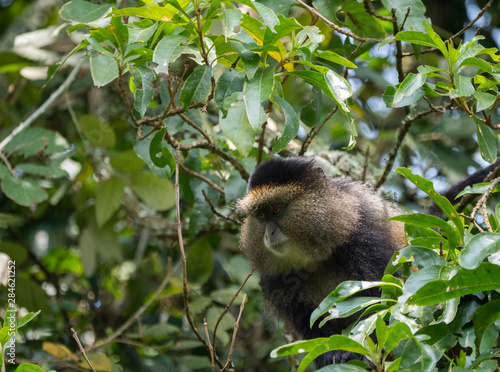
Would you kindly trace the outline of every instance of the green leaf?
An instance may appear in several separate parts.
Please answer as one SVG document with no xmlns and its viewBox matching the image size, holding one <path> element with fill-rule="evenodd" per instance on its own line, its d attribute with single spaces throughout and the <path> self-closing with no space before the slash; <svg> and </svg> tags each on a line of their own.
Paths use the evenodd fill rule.
<svg viewBox="0 0 500 372">
<path fill-rule="evenodd" d="M 158 178 L 164 178 L 169 177 L 170 173 L 166 168 L 162 168 L 158 167 L 152 162 L 150 154 L 150 141 L 153 140 L 149 137 L 142 140 L 137 139 L 134 145 L 134 152 L 149 168 Z"/>
<path fill-rule="evenodd" d="M 425 15 L 426 9 L 424 4 L 419 0 L 382 0 L 383 5 L 388 11 L 393 9 L 396 11 L 396 15 L 398 22 L 399 27 L 404 20 L 404 27 L 410 30 L 426 31 L 424 26 L 422 22 L 426 20 Z M 411 10 L 408 14 L 408 6 Z"/>
<path fill-rule="evenodd" d="M 368 350 L 359 343 L 351 339 L 346 336 L 340 335 L 333 335 L 317 346 L 303 359 L 297 371 L 300 372 L 304 371 L 310 363 L 311 363 L 319 356 L 323 354 L 332 350 L 342 350 L 351 352 L 367 356 L 370 356 L 370 351 Z"/>
<path fill-rule="evenodd" d="M 278 139 L 274 140 L 272 148 L 275 153 L 278 153 L 285 149 L 288 144 L 292 139 L 296 137 L 299 129 L 299 120 L 297 115 L 295 111 L 288 102 L 284 99 L 278 96 L 273 95 L 272 100 L 280 106 L 283 111 L 285 115 L 285 127 L 283 135 Z"/>
<path fill-rule="evenodd" d="M 44 128 L 27 128 L 14 136 L 10 142 L 6 145 L 4 149 L 6 153 L 13 153 L 24 156 L 26 158 L 35 155 L 39 157 L 45 155 L 49 155 L 60 152 L 63 152 L 69 149 L 69 145 L 65 139 L 58 133 Z"/>
<path fill-rule="evenodd" d="M 229 40 L 229 43 L 232 47 L 238 54 L 243 64 L 243 66 L 247 79 L 251 80 L 254 76 L 258 69 L 259 68 L 260 58 L 259 54 L 253 52 L 249 50 L 250 45 L 247 45 L 235 40 Z M 256 45 L 255 43 L 251 45 Z"/>
<path fill-rule="evenodd" d="M 91 144 L 97 147 L 114 147 L 116 140 L 115 134 L 111 126 L 106 123 L 101 121 L 97 116 L 86 115 L 80 118 L 80 125 L 83 132 Z"/>
<path fill-rule="evenodd" d="M 379 297 L 352 297 L 335 303 L 335 306 L 328 311 L 329 315 L 322 319 L 318 327 L 323 327 L 328 321 L 333 319 L 344 318 L 354 314 L 361 310 L 373 305 L 384 301 L 384 299 Z"/>
<path fill-rule="evenodd" d="M 500 251 L 500 234 L 498 233 L 485 232 L 474 236 L 470 241 L 468 241 L 461 253 L 459 259 L 459 264 L 463 267 L 470 270 L 478 267 L 484 259 L 494 253 Z"/>
<path fill-rule="evenodd" d="M 174 62 L 179 55 L 175 55 L 174 59 L 174 51 L 180 44 L 190 39 L 182 35 L 168 35 L 163 37 L 157 45 L 154 50 L 152 62 L 153 61 L 159 66 L 155 67 L 155 71 L 158 75 L 162 73 L 167 74 L 169 73 L 168 68 L 169 63 Z"/>
<path fill-rule="evenodd" d="M 387 86 L 385 91 L 383 97 L 384 102 L 388 108 L 399 108 L 408 106 L 416 102 L 426 94 L 425 90 L 423 89 L 416 90 L 411 96 L 402 96 L 401 100 L 398 104 L 394 104 L 394 98 L 397 88 L 393 86 Z"/>
<path fill-rule="evenodd" d="M 48 178 L 55 178 L 68 177 L 68 173 L 64 170 L 60 169 L 57 165 L 44 165 L 28 163 L 20 163 L 16 165 L 16 169 L 20 170 L 24 173 L 41 176 Z"/>
<path fill-rule="evenodd" d="M 352 96 L 352 90 L 350 85 L 347 80 L 330 69 L 325 75 L 325 81 L 331 93 L 333 98 L 342 112 L 346 114 L 351 111 L 349 107 L 345 101 Z"/>
<path fill-rule="evenodd" d="M 149 151 L 150 156 L 152 163 L 158 167 L 163 168 L 168 165 L 170 172 L 170 177 L 175 170 L 176 166 L 175 159 L 167 147 L 164 146 L 164 139 L 165 133 L 167 128 L 163 128 L 157 132 L 151 141 Z"/>
<path fill-rule="evenodd" d="M 478 351 L 481 343 L 482 338 L 487 328 L 494 323 L 500 320 L 500 299 L 496 299 L 489 302 L 483 305 L 477 309 L 474 313 L 473 318 L 473 322 L 476 336 L 475 343 Z"/>
<path fill-rule="evenodd" d="M 416 213 L 404 215 L 396 216 L 389 219 L 391 221 L 399 221 L 408 224 L 421 227 L 428 228 L 438 227 L 448 238 L 449 242 L 449 246 L 451 249 L 455 249 L 461 239 L 461 236 L 459 236 L 457 230 L 442 219 L 432 215 L 428 215 L 420 213 Z"/>
<path fill-rule="evenodd" d="M 45 372 L 45 370 L 34 364 L 24 362 L 26 363 L 22 363 L 16 368 L 15 372 Z"/>
<path fill-rule="evenodd" d="M 481 183 L 475 184 L 471 186 L 468 186 L 456 196 L 456 199 L 466 194 L 484 194 L 490 186 L 491 184 L 488 182 L 484 183 Z M 500 191 L 500 185 L 496 185 L 491 192 L 495 193 Z"/>
<path fill-rule="evenodd" d="M 313 88 L 314 98 L 307 104 L 301 109 L 300 116 L 300 120 L 305 124 L 310 127 L 318 123 L 321 118 L 323 106 L 321 90 L 315 86 Z"/>
<path fill-rule="evenodd" d="M 242 157 L 248 156 L 253 147 L 255 140 L 255 131 L 248 120 L 246 111 L 243 103 L 236 103 L 229 108 L 227 116 L 224 118 L 221 114 L 219 121 L 223 134 L 236 146 Z"/>
<path fill-rule="evenodd" d="M 136 172 L 131 174 L 130 185 L 131 189 L 147 204 L 156 211 L 160 211 L 167 210 L 173 207 L 175 203 L 175 193 L 174 188 L 170 180 L 162 178 L 157 178 L 154 174 L 147 172 Z"/>
<path fill-rule="evenodd" d="M 17 328 L 21 328 L 32 320 L 38 315 L 40 314 L 41 310 L 36 311 L 38 312 L 31 312 L 25 315 L 24 317 L 20 318 L 19 317 Z"/>
<path fill-rule="evenodd" d="M 476 106 L 476 110 L 479 112 L 489 108 L 494 104 L 496 100 L 496 96 L 492 94 L 484 92 L 476 91 L 474 91 L 474 96 L 477 100 Z"/>
<path fill-rule="evenodd" d="M 480 152 L 483 159 L 491 164 L 495 163 L 497 156 L 497 147 L 496 140 L 490 129 L 482 122 L 478 118 L 474 117 L 476 124 L 477 135 Z"/>
<path fill-rule="evenodd" d="M 414 261 L 415 266 L 416 266 L 420 269 L 431 266 L 436 265 L 442 266 L 447 264 L 443 257 L 439 256 L 437 252 L 431 249 L 423 247 L 414 246 L 406 247 L 395 253 L 394 259 L 391 263 L 393 266 L 395 262 L 407 262 Z"/>
<path fill-rule="evenodd" d="M 99 54 L 90 57 L 90 61 L 91 75 L 95 86 L 101 87 L 113 81 L 118 77 L 119 73 L 118 66 L 117 62 L 114 57 Z"/>
<path fill-rule="evenodd" d="M 391 326 L 385 328 L 385 334 L 384 336 L 385 342 L 383 343 L 384 347 L 384 352 L 388 354 L 398 346 L 403 340 L 408 339 L 414 337 L 410 328 L 408 325 L 402 322 L 399 322 Z"/>
<path fill-rule="evenodd" d="M 382 39 L 385 37 L 385 33 L 384 29 L 377 19 L 366 12 L 363 4 L 356 1 L 344 1 L 340 12 L 345 14 L 345 26 L 358 36 Z"/>
<path fill-rule="evenodd" d="M 243 72 L 233 69 L 226 69 L 222 74 L 218 80 L 214 92 L 214 98 L 216 105 L 218 109 L 223 111 L 224 99 L 228 97 L 234 93 L 243 91 L 245 77 Z"/>
<path fill-rule="evenodd" d="M 119 172 L 125 172 L 125 173 L 137 171 L 142 169 L 147 164 L 137 156 L 133 149 L 125 151 L 116 154 L 110 157 L 110 163 L 113 168 L 114 169 Z"/>
<path fill-rule="evenodd" d="M 458 236 L 461 243 L 464 232 L 463 224 L 458 214 L 449 201 L 444 197 L 437 193 L 434 189 L 432 182 L 418 175 L 413 174 L 411 170 L 406 168 L 399 168 L 395 170 L 395 171 L 403 176 L 413 183 L 420 189 L 425 192 L 448 217 L 455 225 L 458 230 Z"/>
<path fill-rule="evenodd" d="M 344 300 L 352 295 L 364 290 L 376 287 L 385 286 L 394 286 L 400 288 L 399 286 L 393 283 L 379 282 L 353 281 L 345 281 L 337 286 L 335 290 L 328 295 L 320 304 L 317 309 L 315 309 L 311 315 L 310 323 L 311 328 L 316 321 L 316 320 L 324 314 L 331 308 L 333 307 L 336 302 Z"/>
<path fill-rule="evenodd" d="M 206 65 L 201 65 L 196 67 L 186 80 L 181 90 L 179 99 L 183 107 L 187 110 L 192 105 L 198 103 L 205 104 L 211 89 L 212 68 Z"/>
<path fill-rule="evenodd" d="M 259 68 L 252 79 L 245 78 L 244 91 L 244 100 L 248 119 L 254 130 L 260 130 L 261 125 L 265 119 L 265 115 L 262 108 L 261 103 L 270 98 L 274 82 L 274 66 L 270 66 L 266 68 Z"/>
<path fill-rule="evenodd" d="M 207 238 L 203 238 L 198 240 L 189 248 L 186 259 L 187 271 L 187 278 L 189 283 L 196 283 L 201 285 L 208 281 L 212 273 L 213 268 L 212 249 Z"/>
<path fill-rule="evenodd" d="M 141 7 L 130 7 L 119 9 L 113 11 L 112 15 L 121 17 L 124 16 L 136 16 L 148 19 L 165 22 L 171 21 L 178 12 L 178 10 L 173 5 L 169 4 L 164 6 L 160 6 L 152 2 L 148 2 L 147 6 Z M 178 0 L 178 5 L 179 3 L 181 9 L 186 7 L 186 5 L 191 1 L 183 0 Z M 170 3 L 174 3 L 171 0 Z"/>
<path fill-rule="evenodd" d="M 134 79 L 134 83 L 137 88 L 134 92 L 134 109 L 143 117 L 152 100 L 154 96 L 154 90 L 151 84 L 157 78 L 151 69 L 140 66 L 136 66 L 132 65 L 129 69 Z"/>
<path fill-rule="evenodd" d="M 30 178 L 19 179 L 12 176 L 7 176 L 2 179 L 1 188 L 6 196 L 18 204 L 27 207 L 35 205 L 44 201 L 48 198 L 47 192 L 39 186 L 38 182 Z"/>
<path fill-rule="evenodd" d="M 27 250 L 26 248 L 16 243 L 5 241 L 0 241 L 0 252 L 1 252 L 8 255 L 11 259 L 11 260 L 15 261 L 19 264 L 25 261 L 28 255 Z"/>
<path fill-rule="evenodd" d="M 394 95 L 393 106 L 397 105 L 403 98 L 411 96 L 425 84 L 428 75 L 422 74 L 417 74 L 409 73 L 404 80 L 399 86 Z"/>
<path fill-rule="evenodd" d="M 232 288 L 223 288 L 225 289 L 221 289 L 215 290 L 210 293 L 210 297 L 216 302 L 225 306 L 229 304 L 234 295 L 236 294 L 237 290 Z M 244 293 L 240 292 L 233 303 L 233 305 L 241 305 L 242 303 L 243 298 L 243 294 Z"/>
<path fill-rule="evenodd" d="M 462 297 L 468 294 L 485 291 L 494 290 L 500 288 L 500 266 L 489 263 L 481 263 L 480 266 L 473 270 L 469 270 L 463 269 L 459 270 L 455 276 L 448 280 L 437 280 L 427 283 L 408 299 L 408 304 L 413 304 L 423 306 L 434 305 L 455 298 Z"/>
<path fill-rule="evenodd" d="M 438 49 L 446 57 L 448 56 L 448 52 L 446 46 L 442 40 L 432 29 L 427 23 L 424 23 L 427 33 L 419 31 L 401 31 L 396 35 L 395 40 L 398 40 L 414 44 L 421 45 Z"/>
<path fill-rule="evenodd" d="M 225 39 L 235 36 L 238 33 L 241 22 L 242 16 L 242 11 L 239 9 L 230 9 L 222 8 L 222 17 L 224 24 L 224 33 Z"/>
<path fill-rule="evenodd" d="M 454 74 L 455 84 L 455 88 L 450 90 L 448 94 L 452 99 L 460 97 L 469 97 L 473 95 L 475 91 L 473 86 L 471 82 L 472 78 L 471 77 L 463 76 L 458 74 Z"/>
<path fill-rule="evenodd" d="M 272 10 L 261 3 L 255 2 L 251 3 L 253 4 L 256 10 L 262 18 L 264 22 L 270 29 L 274 31 L 275 27 L 280 23 L 276 15 Z"/>
<path fill-rule="evenodd" d="M 110 13 L 112 9 L 111 5 L 107 4 L 98 5 L 82 0 L 73 0 L 63 5 L 59 13 L 62 19 L 69 22 L 78 23 L 82 23 L 96 27 L 106 27 L 110 22 L 112 18 L 104 18 Z"/>
<path fill-rule="evenodd" d="M 466 58 L 460 63 L 459 68 L 460 68 L 464 66 L 474 66 L 479 68 L 479 69 L 489 73 L 493 73 L 493 69 L 491 65 L 486 61 L 482 59 L 476 58 Z"/>
<path fill-rule="evenodd" d="M 122 180 L 116 177 L 111 177 L 111 178 L 98 185 L 96 189 L 96 202 L 95 209 L 97 226 L 103 227 L 106 223 L 120 207 L 124 192 L 124 184 Z"/>
<path fill-rule="evenodd" d="M 325 59 L 331 62 L 348 67 L 349 68 L 356 69 L 357 67 L 354 63 L 340 55 L 334 52 L 330 51 L 321 51 L 319 50 L 312 53 L 315 56 L 320 58 Z"/>
</svg>

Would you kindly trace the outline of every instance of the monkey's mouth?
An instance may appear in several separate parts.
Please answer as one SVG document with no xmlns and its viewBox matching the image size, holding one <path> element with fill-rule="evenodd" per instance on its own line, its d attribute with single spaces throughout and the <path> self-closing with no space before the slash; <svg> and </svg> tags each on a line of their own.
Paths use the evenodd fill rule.
<svg viewBox="0 0 500 372">
<path fill-rule="evenodd" d="M 267 237 L 264 237 L 264 244 L 266 248 L 267 249 L 273 253 L 277 255 L 285 255 L 288 247 L 288 243 L 287 245 L 288 240 L 287 238 L 281 239 L 278 241 L 275 239 L 267 239 Z"/>
</svg>

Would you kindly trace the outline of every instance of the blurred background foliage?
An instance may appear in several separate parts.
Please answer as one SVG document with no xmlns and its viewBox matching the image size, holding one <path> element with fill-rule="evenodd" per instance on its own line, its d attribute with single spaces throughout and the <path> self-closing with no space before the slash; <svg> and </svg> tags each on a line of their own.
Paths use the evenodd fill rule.
<svg viewBox="0 0 500 372">
<path fill-rule="evenodd" d="M 73 67 L 83 60 L 70 87 L 38 117 L 24 137 L 4 148 L 19 184 L 4 186 L 0 199 L 0 250 L 16 261 L 16 301 L 23 313 L 41 310 L 41 314 L 19 332 L 16 350 L 18 362 L 25 360 L 56 370 L 85 370 L 86 364 L 79 358 L 70 328 L 77 330 L 84 346 L 92 348 L 90 358 L 101 370 L 148 371 L 170 370 L 175 371 L 208 370 L 210 359 L 183 319 L 182 276 L 174 206 L 173 169 L 154 167 L 149 148 L 153 134 L 143 141 L 137 140 L 151 129 L 146 127 L 140 132 L 129 116 L 116 80 L 98 88 L 90 70 L 88 55 L 73 54 L 53 76 L 54 68 L 82 41 L 83 32 L 67 33 L 69 24 L 60 18 L 61 0 L 0 0 L 0 140 L 5 138 L 47 100 L 66 79 Z M 361 179 L 366 152 L 369 148 L 367 181 L 374 185 L 396 140 L 396 134 L 407 114 L 429 109 L 429 104 L 423 99 L 401 108 L 388 107 L 383 97 L 388 85 L 399 84 L 394 45 L 366 42 L 359 46 L 353 39 L 332 31 L 327 24 L 293 0 L 260 1 L 276 14 L 294 18 L 303 26 L 314 24 L 325 38 L 318 44 L 319 51 L 332 51 L 354 62 L 358 68 L 347 71 L 353 94 L 348 103 L 359 135 L 354 150 L 344 150 L 351 140 L 350 120 L 339 110 L 331 115 L 336 103 L 301 79 L 287 78 L 282 85 L 282 95 L 302 120 L 296 137 L 281 154 L 296 155 L 313 126 L 330 117 L 305 154 L 328 160 L 331 173 Z M 241 163 L 241 171 L 206 147 L 183 152 L 183 166 L 224 187 L 224 195 L 188 172 L 180 172 L 182 227 L 186 244 L 191 310 L 200 331 L 205 318 L 209 331 L 249 273 L 251 267 L 238 250 L 238 217 L 233 208 L 235 200 L 245 194 L 245 172 L 251 173 L 259 156 L 257 144 L 244 155 L 221 133 L 219 112 L 212 101 L 207 107 L 190 109 L 185 115 L 217 140 L 217 146 Z M 479 153 L 475 121 L 460 109 L 426 115 L 414 121 L 396 160 L 396 166 L 405 166 L 433 181 L 437 191 L 441 192 L 460 179 L 487 164 Z M 248 297 L 240 324 L 233 357 L 236 370 L 255 371 L 289 370 L 286 359 L 269 359 L 270 351 L 283 343 L 282 326 L 267 315 L 263 307 L 257 274 L 253 274 L 243 288 Z M 478 14 L 486 0 L 405 1 L 430 19 L 433 29 L 444 39 L 458 32 Z M 384 39 L 393 33 L 392 26 L 366 13 L 361 2 L 318 0 L 311 3 L 329 20 L 342 24 L 360 36 Z M 467 42 L 477 33 L 484 36 L 483 47 L 500 47 L 500 5 L 496 1 L 462 37 Z M 428 204 L 427 196 L 393 173 L 383 187 L 395 195 L 399 202 L 413 211 L 423 210 Z M 136 119 L 161 114 L 170 98 L 166 78 L 154 80 L 154 96 L 141 115 L 135 110 Z M 239 306 L 232 306 L 217 331 L 218 352 L 226 356 Z M 404 74 L 415 73 L 420 65 L 445 67 L 441 54 L 423 52 L 417 57 L 402 58 Z M 189 143 L 202 137 L 178 115 L 165 119 L 170 134 Z M 270 157 L 273 140 L 282 132 L 283 113 L 272 109 L 267 126 L 263 158 Z M 125 331 L 108 340 L 153 294 L 167 274 L 169 282 L 156 299 Z M 170 67 L 185 80 L 197 65 L 185 54 Z M 315 63 L 343 74 L 346 67 L 317 57 Z M 108 1 L 93 2 L 122 8 L 145 5 L 133 0 L 125 4 Z M 385 1 L 372 3 L 378 11 L 390 16 Z M 125 87 L 133 92 L 144 87 L 131 81 L 125 77 Z M 344 10 L 350 6 L 359 19 L 350 19 Z M 436 107 L 450 101 L 439 97 L 433 103 Z M 216 23 L 207 35 L 221 34 Z M 13 190 L 25 190 L 19 195 L 5 195 Z M 165 144 L 168 153 L 175 154 L 174 147 Z M 9 170 L 5 164 L 0 170 L 3 177 Z M 493 121 L 498 121 L 498 111 L 492 110 Z M 1 302 L 8 297 L 2 285 Z M 240 295 L 233 304 L 242 304 Z M 245 12 L 249 8 L 235 2 Z M 212 206 L 223 216 L 215 216 Z M 31 182 L 21 176 L 32 175 Z M 408 44 L 403 51 L 413 52 Z"/>
</svg>

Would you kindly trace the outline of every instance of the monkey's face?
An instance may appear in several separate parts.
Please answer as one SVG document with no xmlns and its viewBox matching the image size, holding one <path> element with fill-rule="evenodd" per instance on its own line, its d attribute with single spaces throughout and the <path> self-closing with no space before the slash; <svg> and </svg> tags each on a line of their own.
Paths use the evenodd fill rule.
<svg viewBox="0 0 500 372">
<path fill-rule="evenodd" d="M 330 231 L 331 218 L 325 218 L 325 209 L 320 206 L 321 200 L 310 193 L 306 193 L 302 190 L 289 187 L 273 194 L 268 190 L 261 190 L 265 195 L 260 195 L 260 190 L 253 190 L 251 195 L 257 195 L 258 204 L 249 205 L 244 203 L 249 202 L 250 196 L 242 200 L 239 205 L 242 210 L 246 211 L 247 216 L 242 226 L 240 240 L 241 248 L 257 270 L 264 273 L 277 274 L 291 270 L 309 267 L 327 256 L 326 251 L 330 250 L 327 234 L 323 231 Z M 247 205 L 252 208 L 244 209 Z M 272 198 L 265 198 L 271 194 Z M 273 191 L 279 191 L 279 187 Z M 309 214 L 308 211 L 315 211 Z"/>
</svg>

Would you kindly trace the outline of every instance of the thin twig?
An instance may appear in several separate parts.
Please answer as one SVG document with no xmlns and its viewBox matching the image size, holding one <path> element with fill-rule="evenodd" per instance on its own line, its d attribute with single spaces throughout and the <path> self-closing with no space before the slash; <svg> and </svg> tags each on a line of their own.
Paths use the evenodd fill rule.
<svg viewBox="0 0 500 372">
<path fill-rule="evenodd" d="M 473 194 L 465 194 L 461 199 L 456 208 L 457 212 L 462 212 L 469 203 L 474 199 L 475 195 Z M 484 182 L 489 182 L 496 178 L 500 177 L 500 162 L 499 165 L 487 176 L 481 181 Z"/>
<path fill-rule="evenodd" d="M 187 263 L 182 232 L 182 225 L 180 213 L 180 194 L 179 173 L 180 155 L 181 147 L 179 144 L 176 149 L 175 159 L 176 163 L 175 178 L 175 186 L 174 184 L 175 194 L 176 218 L 179 246 L 181 254 L 181 259 L 183 278 L 183 295 L 186 318 L 193 332 L 201 343 L 202 343 L 209 353 L 211 353 L 211 349 L 208 343 L 202 336 L 195 325 L 190 312 L 189 293 L 187 279 Z M 219 367 L 223 368 L 223 364 L 216 355 L 214 349 L 214 358 Z"/>
<path fill-rule="evenodd" d="M 478 201 L 476 205 L 473 209 L 470 217 L 475 219 L 475 215 L 480 208 L 482 208 L 483 212 L 482 213 L 484 222 L 489 232 L 493 232 L 489 219 L 487 210 L 486 205 L 487 199 L 491 196 L 492 192 L 496 185 L 500 183 L 500 177 L 498 177 L 491 181 L 491 182 L 488 188 L 482 196 Z"/>
<path fill-rule="evenodd" d="M 398 131 L 397 136 L 396 144 L 391 151 L 388 156 L 386 164 L 382 175 L 373 188 L 377 189 L 384 184 L 394 164 L 395 159 L 403 142 L 405 137 L 414 121 L 418 120 L 427 115 L 431 113 L 435 112 L 435 108 L 432 108 L 421 112 L 413 116 L 411 115 L 407 115 Z M 448 104 L 440 107 L 447 109 L 453 105 L 453 101 Z"/>
<path fill-rule="evenodd" d="M 483 15 L 491 6 L 494 0 L 490 0 L 480 11 L 478 14 L 475 19 L 470 22 L 463 28 L 458 32 L 450 38 L 452 40 L 462 35 L 465 31 L 469 29 L 473 26 L 475 22 L 477 22 Z"/>
<path fill-rule="evenodd" d="M 93 372 L 97 372 L 96 371 L 92 365 L 85 352 L 85 350 L 82 345 L 79 339 L 76 331 L 72 328 L 71 329 L 71 330 L 73 334 L 73 338 L 75 339 L 82 354 L 87 363 Z"/>
<path fill-rule="evenodd" d="M 244 294 L 241 306 L 240 307 L 239 313 L 233 329 L 232 342 L 231 340 L 230 348 L 228 356 L 228 359 L 224 367 L 221 371 L 221 372 L 226 370 L 230 365 L 231 367 L 232 357 L 233 351 L 237 333 L 238 332 L 240 320 L 243 312 L 246 299 L 247 295 L 245 294 Z"/>
<path fill-rule="evenodd" d="M 234 223 L 238 225 L 240 225 L 242 224 L 238 221 L 223 215 L 220 213 L 216 211 L 215 207 L 211 201 L 208 197 L 205 191 L 206 190 L 202 190 L 202 193 L 206 201 L 209 205 L 213 214 L 222 219 L 227 221 L 231 223 Z"/>
<path fill-rule="evenodd" d="M 206 321 L 206 319 L 204 319 L 204 323 L 203 324 L 205 332 L 206 339 L 208 343 L 210 350 L 211 364 L 212 372 L 215 372 L 214 352 L 210 339 L 210 337 L 208 331 L 208 325 Z"/>
<path fill-rule="evenodd" d="M 337 106 L 333 109 L 327 114 L 325 118 L 320 125 L 316 127 L 311 129 L 311 130 L 307 135 L 302 145 L 298 155 L 303 156 L 307 150 L 310 144 L 314 138 L 319 132 L 321 129 L 331 117 L 334 114 L 338 111 L 338 106 Z"/>
<path fill-rule="evenodd" d="M 217 320 L 217 321 L 214 328 L 213 335 L 212 343 L 214 347 L 214 353 L 215 351 L 215 347 L 216 333 L 220 323 L 225 315 L 226 315 L 242 289 L 250 277 L 253 273 L 253 270 L 249 272 L 247 276 L 233 296 L 231 300 L 226 307 Z M 245 296 L 246 298 L 246 293 Z"/>
<path fill-rule="evenodd" d="M 193 177 L 201 180 L 206 183 L 211 187 L 223 195 L 225 194 L 224 190 L 218 185 L 206 177 L 188 168 L 183 164 L 180 164 L 180 166 L 185 173 Z"/>
<path fill-rule="evenodd" d="M 370 15 L 375 16 L 375 17 L 385 21 L 392 22 L 394 21 L 394 18 L 386 16 L 384 16 L 375 11 L 371 0 L 363 0 L 364 5 L 365 9 Z"/>
<path fill-rule="evenodd" d="M 74 67 L 66 79 L 59 87 L 40 107 L 23 122 L 18 125 L 5 139 L 0 142 L 0 151 L 2 151 L 7 144 L 11 141 L 14 136 L 34 123 L 36 119 L 38 119 L 62 94 L 68 88 L 75 78 L 84 60 L 79 60 Z"/>
<path fill-rule="evenodd" d="M 372 42 L 381 42 L 384 41 L 379 39 L 373 38 L 365 38 L 358 36 L 351 32 L 347 31 L 336 25 L 325 17 L 319 12 L 314 8 L 308 5 L 300 0 L 294 0 L 301 5 L 311 13 L 322 19 L 328 26 L 339 33 L 343 34 L 352 38 L 358 41 L 367 42 L 371 41 Z"/>
<path fill-rule="evenodd" d="M 395 43 L 396 45 L 396 67 L 398 74 L 398 80 L 400 83 L 404 80 L 405 76 L 404 69 L 403 71 L 402 54 L 403 54 L 402 49 L 402 42 L 398 40 L 397 39 Z M 399 31 L 399 28 L 397 22 L 396 10 L 392 8 L 392 15 L 393 15 L 392 19 L 394 36 L 396 36 Z M 410 113 L 409 112 L 409 108 L 410 107 L 406 106 L 406 114 Z"/>
</svg>

